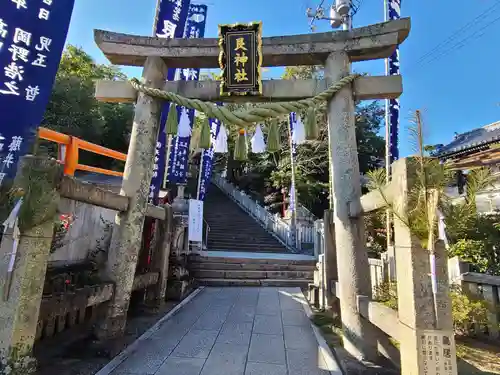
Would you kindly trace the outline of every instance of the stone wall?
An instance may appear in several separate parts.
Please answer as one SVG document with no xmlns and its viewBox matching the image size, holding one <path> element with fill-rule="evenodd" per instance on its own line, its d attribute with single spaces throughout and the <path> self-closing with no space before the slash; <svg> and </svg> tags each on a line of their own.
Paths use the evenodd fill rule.
<svg viewBox="0 0 500 375">
<path fill-rule="evenodd" d="M 68 261 L 70 262 L 86 260 L 93 251 L 99 246 L 103 246 L 110 234 L 110 223 L 114 223 L 116 211 L 73 200 L 62 198 L 59 204 L 59 213 L 73 216 L 72 222 L 66 234 L 60 241 L 61 247 L 57 248 L 51 255 L 49 261 Z"/>
</svg>

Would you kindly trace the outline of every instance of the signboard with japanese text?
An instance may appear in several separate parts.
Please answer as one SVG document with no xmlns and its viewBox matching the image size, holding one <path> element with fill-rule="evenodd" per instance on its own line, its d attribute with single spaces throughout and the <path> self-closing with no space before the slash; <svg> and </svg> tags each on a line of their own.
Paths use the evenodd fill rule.
<svg viewBox="0 0 500 375">
<path fill-rule="evenodd" d="M 0 184 L 15 175 L 19 158 L 29 152 L 36 135 L 36 130 L 41 122 L 51 94 L 53 84 L 58 68 L 65 42 L 75 0 L 2 0 L 0 10 L 0 171 Z"/>
<path fill-rule="evenodd" d="M 262 95 L 262 81 L 261 76 L 262 54 L 262 23 L 258 22 L 245 24 L 219 25 L 219 37 L 220 55 L 219 60 L 222 76 L 220 87 L 220 92 L 221 96 L 239 95 Z"/>
<path fill-rule="evenodd" d="M 419 349 L 419 363 L 423 371 L 422 374 L 433 375 L 457 375 L 457 369 L 456 352 L 454 334 L 452 331 L 431 330 L 421 330 L 418 337 L 419 343 L 418 347 Z"/>
<path fill-rule="evenodd" d="M 199 200 L 189 199 L 189 213 L 188 236 L 188 240 L 192 242 L 203 242 L 203 202 Z"/>
<path fill-rule="evenodd" d="M 198 195 L 198 199 L 203 202 L 207 193 L 208 187 L 212 173 L 213 162 L 214 156 L 214 147 L 219 131 L 220 131 L 221 121 L 217 119 L 210 118 L 209 120 L 211 135 L 211 147 L 207 150 L 203 150 L 201 160 L 201 164 L 199 180 Z"/>
<path fill-rule="evenodd" d="M 169 156 L 168 172 L 166 180 L 171 183 L 178 184 L 186 184 L 187 180 L 188 166 L 190 147 L 191 136 L 176 136 L 172 138 L 171 149 Z M 186 25 L 185 38 L 204 38 L 207 10 L 207 5 L 191 5 L 189 9 L 188 17 Z M 195 111 L 181 106 L 177 106 L 179 125 L 185 121 L 189 122 L 189 127 L 192 128 L 194 120 Z M 184 68 L 186 69 L 180 69 L 180 79 L 187 81 L 199 79 L 199 69 Z"/>
<path fill-rule="evenodd" d="M 186 22 L 190 5 L 190 0 L 160 0 L 155 25 L 155 35 L 160 38 L 182 38 L 184 35 Z M 166 165 L 166 149 L 167 138 L 165 132 L 166 118 L 167 120 L 169 109 L 169 103 L 165 102 L 162 109 L 160 124 L 160 129 L 157 142 L 155 154 L 153 175 L 150 187 L 149 202 L 157 204 L 160 190 L 161 189 Z M 173 81 L 178 73 L 178 69 L 168 69 L 167 76 L 167 81 Z"/>
</svg>

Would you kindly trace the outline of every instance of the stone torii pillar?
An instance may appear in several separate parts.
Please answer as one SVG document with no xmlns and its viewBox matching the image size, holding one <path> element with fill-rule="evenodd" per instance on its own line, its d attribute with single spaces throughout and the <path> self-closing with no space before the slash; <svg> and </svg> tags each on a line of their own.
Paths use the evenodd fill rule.
<svg viewBox="0 0 500 375">
<path fill-rule="evenodd" d="M 345 87 L 328 103 L 329 113 L 330 145 L 332 159 L 331 174 L 334 195 L 336 244 L 341 294 L 340 298 L 345 337 L 345 347 L 353 355 L 359 358 L 374 360 L 377 355 L 377 333 L 369 322 L 360 317 L 356 307 L 356 295 L 371 292 L 369 281 L 369 270 L 365 246 L 362 220 L 349 218 L 349 204 L 358 204 L 361 193 L 359 169 L 355 137 L 354 100 L 364 100 L 398 98 L 402 92 L 401 76 L 359 77 L 351 87 Z M 401 19 L 346 31 L 262 38 L 263 67 L 280 66 L 325 65 L 325 80 L 279 80 L 263 81 L 262 95 L 250 97 L 221 97 L 218 81 L 184 81 L 166 82 L 162 89 L 194 99 L 209 101 L 247 101 L 260 102 L 297 100 L 314 96 L 324 91 L 329 85 L 350 73 L 350 62 L 387 58 L 408 35 L 410 27 L 410 19 Z M 219 41 L 215 38 L 193 39 L 165 39 L 128 35 L 96 30 L 94 40 L 112 64 L 138 66 L 151 56 L 162 57 L 171 68 L 215 68 L 219 66 Z M 138 94 L 129 82 L 109 81 L 99 81 L 96 90 L 96 99 L 109 102 L 134 102 Z M 326 275 L 329 284 L 334 275 Z"/>
<path fill-rule="evenodd" d="M 340 288 L 339 292 L 340 306 L 343 329 L 343 344 L 347 351 L 356 357 L 373 361 L 377 360 L 378 354 L 377 346 L 379 334 L 377 328 L 359 314 L 357 308 L 357 295 L 371 295 L 371 287 L 368 258 L 365 242 L 363 217 L 350 218 L 349 204 L 356 203 L 360 204 L 361 192 L 360 174 L 355 131 L 355 110 L 352 89 L 346 86 L 328 102 L 328 113 L 329 145 L 331 165 L 331 178 L 333 194 L 335 233 L 335 240 L 337 252 L 337 271 Z M 329 84 L 333 84 L 351 72 L 351 62 L 346 52 L 336 52 L 329 55 L 325 64 L 325 78 Z"/>
<path fill-rule="evenodd" d="M 143 225 L 148 204 L 149 187 L 153 172 L 153 159 L 160 125 L 161 101 L 150 97 L 144 94 L 140 94 L 137 99 L 131 136 L 123 178 L 121 194 L 130 198 L 128 210 L 117 215 L 106 266 L 106 277 L 115 283 L 115 292 L 112 300 L 109 304 L 107 313 L 96 333 L 102 338 L 107 338 L 122 334 L 125 326 L 141 242 Z M 148 57 L 145 61 L 143 73 L 143 81 L 146 85 L 156 88 L 162 88 L 166 78 L 167 68 L 162 59 L 158 57 Z"/>
</svg>

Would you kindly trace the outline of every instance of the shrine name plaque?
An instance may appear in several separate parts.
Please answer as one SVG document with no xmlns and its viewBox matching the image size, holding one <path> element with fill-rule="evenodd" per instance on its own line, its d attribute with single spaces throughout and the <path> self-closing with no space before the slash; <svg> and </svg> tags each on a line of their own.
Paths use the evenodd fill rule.
<svg viewBox="0 0 500 375">
<path fill-rule="evenodd" d="M 430 330 L 418 330 L 419 350 L 419 361 L 424 375 L 457 375 L 456 349 L 455 346 L 454 334 L 452 331 Z"/>
<path fill-rule="evenodd" d="M 262 80 L 261 76 L 262 54 L 262 22 L 253 22 L 245 24 L 219 25 L 219 45 L 220 49 L 219 62 L 221 73 L 220 92 L 221 96 L 242 95 L 257 96 L 262 94 Z"/>
</svg>

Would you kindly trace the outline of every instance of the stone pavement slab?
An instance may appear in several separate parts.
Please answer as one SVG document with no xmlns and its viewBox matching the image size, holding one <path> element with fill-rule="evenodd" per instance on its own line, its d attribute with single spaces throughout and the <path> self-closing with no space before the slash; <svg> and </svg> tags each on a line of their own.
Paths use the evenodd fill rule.
<svg viewBox="0 0 500 375">
<path fill-rule="evenodd" d="M 255 287 L 210 288 L 203 289 L 180 309 L 156 326 L 151 333 L 132 345 L 133 350 L 127 350 L 95 375 L 299 375 L 341 375 L 328 348 L 318 339 L 309 319 L 310 311 L 306 305 L 304 297 L 299 288 Z"/>
</svg>

